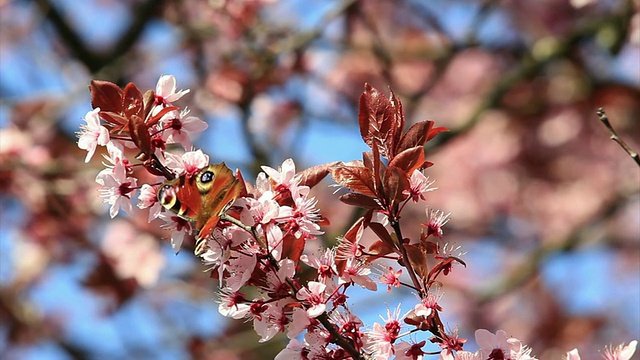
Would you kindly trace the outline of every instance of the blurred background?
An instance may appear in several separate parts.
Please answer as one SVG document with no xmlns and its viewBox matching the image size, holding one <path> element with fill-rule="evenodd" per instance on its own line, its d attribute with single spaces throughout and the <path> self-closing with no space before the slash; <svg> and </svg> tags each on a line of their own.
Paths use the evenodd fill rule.
<svg viewBox="0 0 640 360">
<path fill-rule="evenodd" d="M 162 73 L 176 75 L 178 87 L 192 89 L 178 104 L 208 122 L 209 128 L 194 142 L 216 162 L 224 161 L 252 181 L 260 165 L 277 166 L 290 156 L 301 169 L 329 161 L 358 159 L 366 148 L 357 129 L 357 100 L 366 81 L 386 93 L 390 87 L 401 98 L 408 124 L 427 119 L 451 129 L 427 149 L 427 159 L 436 164 L 426 172 L 440 190 L 428 194 L 428 205 L 453 214 L 445 229 L 445 241 L 462 246 L 467 267 L 457 267 L 444 281 L 443 321 L 469 339 L 467 349 L 475 350 L 474 329 L 504 330 L 531 346 L 539 359 L 561 359 L 565 352 L 578 347 L 583 359 L 600 359 L 600 348 L 640 338 L 640 170 L 633 160 L 613 141 L 595 113 L 603 105 L 616 131 L 636 150 L 640 149 L 640 14 L 638 1 L 603 0 L 479 1 L 466 0 L 256 0 L 252 1 L 198 0 L 6 0 L 0 2 L 0 358 L 9 359 L 271 359 L 287 343 L 283 336 L 261 344 L 249 324 L 220 317 L 215 300 L 216 283 L 188 250 L 174 255 L 164 232 L 142 212 L 109 220 L 107 208 L 98 198 L 94 178 L 102 167 L 99 155 L 86 165 L 75 134 L 91 104 L 87 87 L 92 78 L 152 89 Z M 369 327 L 399 301 L 407 311 L 417 302 L 409 291 L 395 290 L 386 296 L 379 292 L 354 291 L 350 302 Z M 330 244 L 349 227 L 356 210 L 338 202 L 329 180 L 313 189 L 323 213 L 331 222 L 322 241 Z M 402 218 L 410 236 L 417 235 L 426 209 L 413 207 Z"/>
</svg>

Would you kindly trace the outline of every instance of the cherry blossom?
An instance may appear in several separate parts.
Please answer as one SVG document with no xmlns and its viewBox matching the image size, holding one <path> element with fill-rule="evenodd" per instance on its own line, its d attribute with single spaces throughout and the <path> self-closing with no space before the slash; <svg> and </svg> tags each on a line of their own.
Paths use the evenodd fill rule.
<svg viewBox="0 0 640 360">
<path fill-rule="evenodd" d="M 440 314 L 442 293 L 438 275 L 447 276 L 455 262 L 462 264 L 460 247 L 428 238 L 444 238 L 443 227 L 451 218 L 442 211 L 426 209 L 427 220 L 418 240 L 401 230 L 402 211 L 409 200 L 418 203 L 426 200 L 426 193 L 436 189 L 422 170 L 402 170 L 407 162 L 392 159 L 393 152 L 378 134 L 387 126 L 364 126 L 362 136 L 368 145 L 374 144 L 389 157 L 377 160 L 375 147 L 360 160 L 340 165 L 329 164 L 297 174 L 293 159 L 286 159 L 278 169 L 263 166 L 255 181 L 230 194 L 237 198 L 225 214 L 211 214 L 210 209 L 189 208 L 202 211 L 194 224 L 159 205 L 156 192 L 164 180 L 181 176 L 192 177 L 209 165 L 209 156 L 191 148 L 191 136 L 207 128 L 207 123 L 170 104 L 190 91 L 177 89 L 175 77 L 166 74 L 157 82 L 154 107 L 148 119 L 131 118 L 129 123 L 108 121 L 118 135 L 110 138 L 108 127 L 102 127 L 99 107 L 87 113 L 79 135 L 78 146 L 88 152 L 85 161 L 90 160 L 98 145 L 107 147 L 103 168 L 96 177 L 100 196 L 111 205 L 110 216 L 133 210 L 131 198 L 139 188 L 137 208 L 149 210 L 149 221 L 160 217 L 164 229 L 171 231 L 171 246 L 177 252 L 193 229 L 200 231 L 208 218 L 220 215 L 220 220 L 198 244 L 204 244 L 204 251 L 197 255 L 219 284 L 218 310 L 223 316 L 251 321 L 261 343 L 285 332 L 290 344 L 275 359 L 340 359 L 351 358 L 417 360 L 435 352 L 422 350 L 427 341 L 399 340 L 405 336 L 425 331 L 432 333 L 431 342 L 440 346 L 439 359 L 480 360 L 484 359 L 533 360 L 531 349 L 501 330 L 494 334 L 482 328 L 474 336 L 480 349 L 474 353 L 463 350 L 466 339 L 458 337 L 458 328 L 446 333 Z M 333 178 L 351 193 L 341 199 L 366 211 L 338 241 L 337 246 L 313 250 L 306 241 L 324 233 L 320 226 L 323 218 L 309 186 L 342 165 Z M 104 240 L 104 254 L 117 263 L 113 267 L 119 277 L 133 278 L 146 287 L 158 278 L 158 266 L 164 259 L 158 256 L 157 244 L 145 235 L 135 235 L 130 231 Z M 377 276 L 377 282 L 387 286 L 387 293 L 402 286 L 414 290 L 418 300 L 407 314 L 401 315 L 400 304 L 368 328 L 350 309 L 348 290 L 356 284 L 377 292 L 377 284 L 371 277 L 371 268 L 380 269 L 383 263 L 386 269 Z M 605 348 L 602 354 L 606 360 L 629 360 L 636 350 L 637 340 L 628 344 Z M 375 108 L 386 101 L 368 86 L 360 107 L 370 115 L 381 116 Z M 390 169 L 392 163 L 400 165 L 380 178 L 375 167 L 378 160 Z M 173 153 L 166 143 L 180 143 L 187 151 L 180 155 Z M 405 141 L 418 141 L 408 154 L 414 154 L 424 142 L 414 134 Z M 136 158 L 126 159 L 124 146 L 139 148 Z M 390 126 L 400 128 L 405 123 L 399 110 Z M 366 236 L 367 248 L 361 242 L 365 230 L 375 235 L 373 243 Z M 575 348 L 567 354 L 567 360 L 580 360 Z M 387 106 L 395 109 L 398 101 L 393 95 Z M 307 266 L 317 271 L 304 275 L 299 271 Z M 413 129 L 431 128 L 432 123 L 424 122 Z M 188 196 L 182 203 L 190 205 L 199 202 Z M 394 138 L 402 138 L 401 129 L 392 129 Z M 386 264 L 393 260 L 402 267 L 396 270 Z M 409 283 L 399 281 L 403 272 L 408 276 Z M 187 181 L 176 186 L 192 186 L 194 181 Z M 188 194 L 198 198 L 198 193 L 189 188 Z M 145 168 L 150 176 L 138 176 Z M 400 333 L 406 325 L 410 327 L 405 333 Z M 397 193 L 401 184 L 403 196 Z"/>
<path fill-rule="evenodd" d="M 414 306 L 414 311 L 417 316 L 422 316 L 427 317 L 431 315 L 434 311 L 442 311 L 442 307 L 438 304 L 443 294 L 439 286 L 432 286 L 424 297 L 420 298 L 420 302 Z"/>
<path fill-rule="evenodd" d="M 192 176 L 198 173 L 203 168 L 209 165 L 209 156 L 203 153 L 201 149 L 198 150 L 186 152 L 180 156 L 174 155 L 170 153 L 166 153 L 166 166 L 174 171 L 178 175 L 182 175 L 187 174 L 188 176 Z"/>
<path fill-rule="evenodd" d="M 294 197 L 295 209 L 287 208 L 291 209 L 289 213 L 290 218 L 287 222 L 287 228 L 293 231 L 296 237 L 300 237 L 304 234 L 311 236 L 322 235 L 324 232 L 320 230 L 320 226 L 316 223 L 321 220 L 319 213 L 319 209 L 316 208 L 317 202 L 316 198 L 308 198 L 301 196 Z M 285 216 L 287 216 L 287 212 L 285 212 Z"/>
<path fill-rule="evenodd" d="M 285 190 L 289 190 L 293 187 L 297 186 L 299 181 L 296 178 L 295 164 L 291 158 L 285 160 L 282 164 L 277 170 L 267 166 L 262 166 L 262 170 L 270 177 L 268 178 L 277 184 L 275 191 L 280 192 Z"/>
<path fill-rule="evenodd" d="M 422 350 L 422 348 L 426 343 L 426 341 L 422 341 L 418 343 L 412 343 L 403 341 L 399 342 L 395 346 L 395 353 L 396 355 L 395 360 L 422 360 L 427 353 Z"/>
<path fill-rule="evenodd" d="M 292 314 L 291 318 L 291 322 L 288 326 L 288 330 L 287 335 L 288 338 L 293 339 L 305 330 L 311 323 L 310 319 L 306 311 L 300 308 L 294 308 Z"/>
<path fill-rule="evenodd" d="M 181 218 L 176 215 L 169 215 L 165 212 L 161 212 L 158 217 L 165 222 L 161 227 L 168 230 L 172 230 L 170 243 L 172 247 L 176 253 L 180 250 L 184 241 L 184 237 L 191 232 L 191 225 L 188 221 Z"/>
<path fill-rule="evenodd" d="M 449 334 L 443 334 L 443 338 L 441 338 L 439 344 L 442 350 L 440 354 L 440 359 L 453 360 L 454 358 L 454 351 L 462 351 L 464 343 L 468 340 L 465 338 L 459 338 L 458 333 L 458 329 L 456 328 Z"/>
<path fill-rule="evenodd" d="M 208 128 L 208 124 L 197 117 L 188 115 L 190 111 L 186 110 L 180 112 L 176 110 L 168 113 L 161 118 L 160 123 L 162 130 L 162 138 L 167 144 L 178 143 L 182 145 L 185 150 L 191 149 L 191 138 L 196 134 L 200 133 Z"/>
<path fill-rule="evenodd" d="M 415 169 L 410 177 L 410 185 L 409 190 L 405 190 L 403 193 L 411 198 L 413 202 L 417 203 L 420 200 L 425 201 L 426 199 L 424 195 L 427 192 L 433 191 L 437 189 L 430 186 L 436 181 L 430 181 L 428 177 L 425 176 L 421 170 Z"/>
<path fill-rule="evenodd" d="M 250 310 L 250 305 L 248 304 L 244 294 L 238 291 L 234 291 L 222 290 L 219 295 L 219 305 L 218 309 L 220 314 L 226 317 L 230 317 L 236 319 L 240 319 L 244 317 Z"/>
<path fill-rule="evenodd" d="M 266 304 L 266 309 L 259 318 L 254 318 L 254 329 L 260 337 L 259 342 L 264 342 L 270 340 L 277 334 L 285 330 L 285 324 L 289 321 L 283 311 L 283 305 L 280 301 L 279 302 Z"/>
<path fill-rule="evenodd" d="M 427 236 L 432 235 L 441 238 L 443 237 L 443 233 L 442 228 L 450 219 L 450 214 L 446 214 L 440 210 L 431 210 L 427 209 L 426 212 L 428 220 L 426 223 L 422 223 L 422 227 L 423 226 L 427 228 Z"/>
<path fill-rule="evenodd" d="M 106 146 L 107 150 L 107 154 L 104 154 L 103 156 L 107 163 L 103 162 L 103 165 L 108 168 L 113 168 L 117 163 L 124 162 L 125 168 L 130 169 L 128 161 L 124 155 L 123 149 L 123 145 L 119 142 L 115 141 L 109 141 Z"/>
<path fill-rule="evenodd" d="M 638 341 L 634 340 L 627 345 L 621 344 L 615 348 L 611 346 L 607 347 L 603 350 L 603 357 L 607 360 L 630 360 L 635 352 L 637 347 Z"/>
<path fill-rule="evenodd" d="M 457 351 L 455 355 L 455 359 L 458 360 L 484 360 L 482 356 L 482 352 L 480 351 L 472 352 L 462 350 L 464 351 Z"/>
<path fill-rule="evenodd" d="M 385 360 L 390 358 L 395 352 L 394 343 L 400 334 L 402 326 L 401 321 L 404 316 L 400 316 L 400 304 L 392 312 L 388 307 L 387 312 L 387 318 L 383 318 L 380 316 L 384 323 L 383 325 L 377 322 L 373 324 L 373 330 L 366 333 L 368 345 L 368 349 L 372 351 L 373 357 L 377 360 Z"/>
<path fill-rule="evenodd" d="M 348 284 L 353 283 L 360 285 L 360 286 L 372 291 L 377 291 L 377 284 L 368 276 L 371 274 L 371 270 L 367 264 L 363 261 L 355 258 L 350 258 L 352 259 L 347 259 L 345 268 L 340 275 L 339 284 L 346 283 Z"/>
<path fill-rule="evenodd" d="M 173 103 L 181 98 L 191 90 L 187 89 L 181 90 L 176 92 L 177 86 L 176 78 L 172 75 L 162 75 L 159 79 L 156 85 L 155 92 L 157 102 L 165 105 L 169 103 Z"/>
<path fill-rule="evenodd" d="M 574 348 L 574 349 L 566 353 L 566 360 L 581 360 L 579 353 L 577 348 Z"/>
<path fill-rule="evenodd" d="M 388 267 L 388 270 L 382 273 L 378 278 L 379 283 L 389 286 L 387 292 L 390 293 L 393 287 L 398 287 L 401 285 L 399 277 L 402 273 L 402 268 L 395 272 L 392 267 Z"/>
<path fill-rule="evenodd" d="M 264 292 L 275 295 L 284 293 L 288 294 L 291 288 L 287 282 L 287 279 L 293 279 L 295 274 L 295 262 L 289 259 L 283 259 L 278 263 L 279 267 L 276 272 L 272 271 L 267 272 L 266 277 L 266 284 L 262 288 Z"/>
<path fill-rule="evenodd" d="M 303 262 L 307 265 L 313 268 L 317 269 L 317 280 L 325 285 L 330 283 L 335 275 L 337 274 L 337 271 L 335 263 L 335 254 L 333 250 L 329 248 L 320 254 L 303 254 L 300 259 Z"/>
<path fill-rule="evenodd" d="M 120 162 L 116 164 L 113 168 L 107 168 L 102 170 L 96 177 L 96 182 L 100 185 L 99 194 L 103 201 L 111 205 L 110 210 L 110 215 L 112 219 L 117 215 L 120 209 L 128 213 L 132 211 L 131 195 L 134 193 L 137 185 L 137 179 L 132 177 L 127 176 L 124 164 Z"/>
<path fill-rule="evenodd" d="M 302 343 L 298 340 L 294 338 L 290 340 L 286 347 L 281 352 L 277 354 L 274 360 L 301 360 L 305 359 L 302 354 L 304 347 Z"/>
<path fill-rule="evenodd" d="M 157 187 L 147 184 L 143 184 L 140 189 L 140 192 L 138 196 L 139 201 L 137 205 L 139 209 L 149 209 L 148 223 L 155 219 L 158 218 L 163 208 L 161 204 L 157 200 Z"/>
<path fill-rule="evenodd" d="M 257 264 L 257 260 L 256 256 L 237 253 L 235 257 L 230 258 L 227 265 L 224 265 L 224 270 L 228 272 L 228 275 L 224 277 L 224 285 L 233 291 L 239 290 L 250 279 L 251 275 Z"/>
<path fill-rule="evenodd" d="M 326 288 L 326 285 L 319 282 L 311 281 L 306 285 L 308 286 L 299 290 L 296 296 L 298 300 L 305 301 L 310 305 L 307 309 L 307 313 L 309 317 L 314 318 L 318 316 L 324 312 L 326 308 L 326 305 L 324 301 L 324 292 Z"/>
<path fill-rule="evenodd" d="M 78 147 L 88 152 L 85 158 L 85 162 L 89 162 L 95 152 L 97 145 L 105 146 L 110 141 L 110 137 L 108 129 L 101 125 L 99 113 L 101 109 L 97 107 L 86 114 L 84 118 L 87 124 L 80 125 L 80 132 L 78 132 L 79 139 L 78 142 Z"/>
<path fill-rule="evenodd" d="M 475 340 L 484 355 L 496 359 L 501 358 L 507 360 L 532 360 L 536 358 L 530 355 L 531 349 L 523 345 L 521 341 L 515 338 L 508 336 L 504 330 L 498 330 L 495 335 L 484 329 L 478 329 L 475 333 Z"/>
</svg>

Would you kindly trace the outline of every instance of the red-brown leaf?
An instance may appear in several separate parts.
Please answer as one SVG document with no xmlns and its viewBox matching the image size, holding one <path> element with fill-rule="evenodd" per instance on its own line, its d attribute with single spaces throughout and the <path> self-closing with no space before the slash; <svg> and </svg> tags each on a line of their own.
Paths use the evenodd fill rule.
<svg viewBox="0 0 640 360">
<path fill-rule="evenodd" d="M 367 209 L 382 209 L 379 203 L 374 198 L 358 193 L 351 192 L 340 196 L 339 200 L 346 204 Z"/>
<path fill-rule="evenodd" d="M 103 111 L 101 110 L 99 114 L 101 118 L 111 125 L 115 129 L 112 131 L 116 132 L 120 131 L 128 125 L 128 119 L 127 119 L 118 113 L 107 111 Z"/>
<path fill-rule="evenodd" d="M 409 177 L 414 170 L 419 168 L 424 165 L 424 148 L 421 146 L 417 146 L 402 151 L 395 157 L 389 162 L 389 167 L 396 167 L 403 170 Z"/>
<path fill-rule="evenodd" d="M 150 90 L 148 90 L 144 93 L 143 98 L 144 107 L 143 114 L 143 119 L 147 119 L 152 109 L 155 104 L 155 95 L 154 91 Z"/>
<path fill-rule="evenodd" d="M 124 114 L 129 118 L 134 115 L 144 119 L 144 105 L 142 93 L 140 91 L 133 83 L 128 83 L 125 88 L 122 99 Z"/>
<path fill-rule="evenodd" d="M 335 182 L 344 187 L 356 192 L 373 197 L 377 196 L 374 188 L 372 173 L 370 169 L 364 167 L 346 166 L 340 166 L 329 169 Z"/>
<path fill-rule="evenodd" d="M 390 100 L 394 113 L 392 129 L 393 131 L 393 140 L 390 145 L 390 149 L 392 149 L 392 153 L 390 154 L 390 158 L 396 157 L 397 151 L 397 147 L 400 142 L 402 133 L 404 128 L 405 121 L 403 111 L 402 104 L 395 94 L 391 90 Z"/>
<path fill-rule="evenodd" d="M 369 228 L 377 235 L 379 239 L 383 242 L 391 249 L 395 249 L 397 248 L 393 241 L 391 236 L 387 230 L 382 224 L 376 222 L 372 222 L 369 224 Z"/>
<path fill-rule="evenodd" d="M 365 217 L 360 217 L 350 228 L 345 234 L 342 239 L 349 241 L 350 243 L 354 243 L 360 239 L 364 230 L 365 221 L 366 221 Z"/>
<path fill-rule="evenodd" d="M 379 147 L 381 155 L 388 158 L 390 154 L 389 149 L 393 149 L 393 145 L 394 131 L 393 127 L 394 123 L 394 110 L 391 101 L 383 96 L 383 94 L 369 84 L 365 84 L 365 90 L 360 98 L 359 111 L 359 116 L 358 116 L 361 135 L 366 144 L 371 148 Z"/>
<path fill-rule="evenodd" d="M 423 250 L 422 246 L 418 245 L 413 245 L 405 244 L 404 247 L 406 249 L 409 260 L 410 263 L 418 277 L 424 281 L 427 277 L 429 273 L 427 265 L 427 260 L 425 252 Z"/>
<path fill-rule="evenodd" d="M 130 134 L 133 141 L 140 150 L 145 154 L 149 156 L 153 153 L 151 145 L 151 137 L 149 133 L 149 128 L 140 117 L 136 115 L 132 115 L 130 118 L 129 123 Z"/>
<path fill-rule="evenodd" d="M 282 254 L 283 258 L 287 258 L 293 260 L 297 265 L 305 245 L 304 239 L 300 239 L 295 237 L 294 235 L 289 232 L 284 236 L 283 240 Z"/>
<path fill-rule="evenodd" d="M 331 168 L 334 168 L 341 163 L 338 161 L 329 163 L 315 166 L 304 170 L 295 176 L 300 179 L 300 185 L 307 186 L 311 188 L 318 184 L 323 179 L 329 174 Z"/>
<path fill-rule="evenodd" d="M 373 171 L 373 179 L 375 186 L 376 192 L 379 197 L 382 197 L 383 195 L 380 190 L 383 189 L 382 182 L 382 174 L 384 174 L 386 170 L 385 165 L 382 163 L 378 149 L 379 148 L 375 148 L 371 151 L 367 152 L 363 152 L 363 165 Z"/>
<path fill-rule="evenodd" d="M 406 173 L 402 170 L 394 166 L 389 166 L 385 174 L 384 189 L 388 200 L 388 204 L 397 204 L 404 200 L 408 195 L 403 194 L 404 191 L 409 189 L 410 184 L 409 179 Z"/>
<path fill-rule="evenodd" d="M 434 122 L 430 120 L 426 120 L 412 125 L 402 137 L 396 151 L 401 152 L 409 148 L 420 146 L 424 146 L 426 142 L 430 140 L 439 133 L 448 130 L 444 127 L 433 128 Z"/>
<path fill-rule="evenodd" d="M 368 261 L 369 263 L 377 258 L 387 255 L 394 252 L 394 248 L 388 246 L 385 242 L 381 241 L 375 241 L 369 248 L 367 251 L 370 254 L 372 254 L 376 256 Z"/>
<path fill-rule="evenodd" d="M 98 107 L 103 111 L 108 111 L 116 113 L 122 113 L 122 103 L 123 91 L 116 84 L 106 81 L 96 80 L 92 80 L 89 88 L 91 96 L 91 104 L 94 109 Z"/>
</svg>

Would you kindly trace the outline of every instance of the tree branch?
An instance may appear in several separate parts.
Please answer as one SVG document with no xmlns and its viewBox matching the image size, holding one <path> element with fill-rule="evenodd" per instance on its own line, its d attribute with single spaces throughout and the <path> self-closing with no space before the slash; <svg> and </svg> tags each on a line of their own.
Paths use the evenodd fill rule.
<svg viewBox="0 0 640 360">
<path fill-rule="evenodd" d="M 640 158 L 639 154 L 631 149 L 622 138 L 620 138 L 615 130 L 610 123 L 607 115 L 601 106 L 597 111 L 597 115 L 599 119 L 605 126 L 611 134 L 610 138 L 621 146 L 630 157 L 635 161 L 638 166 L 640 166 Z"/>
</svg>

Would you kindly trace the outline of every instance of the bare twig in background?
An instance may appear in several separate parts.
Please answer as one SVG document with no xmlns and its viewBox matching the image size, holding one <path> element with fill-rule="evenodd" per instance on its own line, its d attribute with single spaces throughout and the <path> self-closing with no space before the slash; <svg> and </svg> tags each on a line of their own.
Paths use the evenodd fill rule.
<svg viewBox="0 0 640 360">
<path fill-rule="evenodd" d="M 620 145 L 634 160 L 640 167 L 640 157 L 638 153 L 634 151 L 628 146 L 624 140 L 620 138 L 615 130 L 610 123 L 608 118 L 603 108 L 601 107 L 597 110 L 597 114 L 599 119 L 605 126 L 611 134 L 610 138 Z"/>
</svg>

